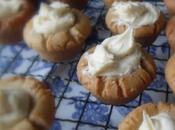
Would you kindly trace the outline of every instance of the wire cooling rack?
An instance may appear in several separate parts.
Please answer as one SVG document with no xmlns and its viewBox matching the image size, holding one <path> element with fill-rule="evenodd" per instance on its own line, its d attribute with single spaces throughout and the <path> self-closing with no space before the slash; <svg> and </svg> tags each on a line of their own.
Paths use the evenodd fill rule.
<svg viewBox="0 0 175 130">
<path fill-rule="evenodd" d="M 167 84 L 164 77 L 164 68 L 168 58 L 170 57 L 170 50 L 164 32 L 162 32 L 152 46 L 146 48 L 149 53 L 154 57 L 157 68 L 157 77 L 151 85 L 133 101 L 127 104 L 119 106 L 108 105 L 104 104 L 97 100 L 78 82 L 76 74 L 76 66 L 81 55 L 90 47 L 95 43 L 99 43 L 112 34 L 106 28 L 104 20 L 107 9 L 104 6 L 102 0 L 89 0 L 88 6 L 83 10 L 85 14 L 89 16 L 91 20 L 93 26 L 93 30 L 91 36 L 86 42 L 86 44 L 80 54 L 70 61 L 57 63 L 57 64 L 40 59 L 36 52 L 30 49 L 22 42 L 13 46 L 9 45 L 4 46 L 0 44 L 0 78 L 10 77 L 16 75 L 31 76 L 44 81 L 48 83 L 51 90 L 55 98 L 55 106 L 56 110 L 55 119 L 52 128 L 49 130 L 73 130 L 71 129 L 80 130 L 116 130 L 119 123 L 131 110 L 142 104 L 150 102 L 158 102 L 162 101 L 167 102 L 174 102 L 175 98 L 172 93 Z M 166 8 L 162 2 L 151 2 L 160 8 L 164 13 L 167 16 Z"/>
</svg>

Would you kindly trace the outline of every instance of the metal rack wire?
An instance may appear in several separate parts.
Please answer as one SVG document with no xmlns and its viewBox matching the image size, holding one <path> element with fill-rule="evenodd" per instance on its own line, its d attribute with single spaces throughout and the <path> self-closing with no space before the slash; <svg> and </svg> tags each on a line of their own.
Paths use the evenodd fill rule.
<svg viewBox="0 0 175 130">
<path fill-rule="evenodd" d="M 86 42 L 86 44 L 80 54 L 72 60 L 55 64 L 55 63 L 50 62 L 40 59 L 36 52 L 30 49 L 22 42 L 14 46 L 6 45 L 8 46 L 0 46 L 0 77 L 3 78 L 15 75 L 31 76 L 44 81 L 48 83 L 53 94 L 55 98 L 55 103 L 56 111 L 55 120 L 51 130 L 71 130 L 69 129 L 84 130 L 112 130 L 116 129 L 119 123 L 131 110 L 144 103 L 151 102 L 157 102 L 161 101 L 170 102 L 174 102 L 175 99 L 165 80 L 164 75 L 164 70 L 165 64 L 167 60 L 170 56 L 170 49 L 167 42 L 164 32 L 162 32 L 154 44 L 149 47 L 145 48 L 154 58 L 157 65 L 157 77 L 150 87 L 142 93 L 133 101 L 127 104 L 119 106 L 108 105 L 104 104 L 97 100 L 86 90 L 80 84 L 76 76 L 76 66 L 81 55 L 90 47 L 95 43 L 99 43 L 105 38 L 111 35 L 109 31 L 106 29 L 104 19 L 107 10 L 101 0 L 90 0 L 88 4 L 87 8 L 84 9 L 84 13 L 90 17 L 92 24 L 94 28 L 91 36 Z M 167 17 L 167 12 L 165 7 L 162 2 L 151 2 L 160 8 L 165 14 Z"/>
</svg>

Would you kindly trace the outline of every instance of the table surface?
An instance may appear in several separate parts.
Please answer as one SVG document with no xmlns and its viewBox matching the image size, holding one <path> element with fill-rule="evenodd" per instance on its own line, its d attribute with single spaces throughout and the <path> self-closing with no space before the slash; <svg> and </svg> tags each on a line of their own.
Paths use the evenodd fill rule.
<svg viewBox="0 0 175 130">
<path fill-rule="evenodd" d="M 34 77 L 40 80 L 47 82 L 55 98 L 55 104 L 56 110 L 55 119 L 51 130 L 70 130 L 74 129 L 81 130 L 116 130 L 117 126 L 122 119 L 133 109 L 142 104 L 150 102 L 158 102 L 162 101 L 167 102 L 174 102 L 175 98 L 172 93 L 167 84 L 164 77 L 164 71 L 165 65 L 171 53 L 164 32 L 162 32 L 154 43 L 149 47 L 145 48 L 154 58 L 155 62 L 157 66 L 157 76 L 153 83 L 142 93 L 134 100 L 127 104 L 119 106 L 107 105 L 102 103 L 92 96 L 78 81 L 76 74 L 76 66 L 80 57 L 84 52 L 86 50 L 96 43 L 98 44 L 106 38 L 110 36 L 111 34 L 109 30 L 106 27 L 104 19 L 107 10 L 104 6 L 102 0 L 90 0 L 87 7 L 82 11 L 90 17 L 93 27 L 93 31 L 80 54 L 73 59 L 69 61 L 57 63 L 57 64 L 43 60 L 38 56 L 36 52 L 28 48 L 24 42 L 21 42 L 13 46 L 9 45 L 4 46 L 0 44 L 0 78 L 10 77 L 15 75 L 30 76 Z M 160 8 L 165 14 L 167 17 L 167 12 L 166 8 L 162 2 L 151 2 Z"/>
</svg>

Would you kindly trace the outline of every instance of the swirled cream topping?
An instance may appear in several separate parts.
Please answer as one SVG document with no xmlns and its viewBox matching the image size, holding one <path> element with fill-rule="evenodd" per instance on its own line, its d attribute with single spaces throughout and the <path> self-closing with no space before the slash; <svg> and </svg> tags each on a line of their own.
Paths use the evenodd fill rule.
<svg viewBox="0 0 175 130">
<path fill-rule="evenodd" d="M 32 100 L 31 97 L 28 92 L 25 91 L 21 89 L 14 89 L 16 88 L 10 89 L 12 88 L 7 88 L 5 89 L 0 89 L 0 130 L 6 130 L 14 126 L 15 125 L 20 121 L 27 117 L 30 111 L 31 105 Z"/>
<path fill-rule="evenodd" d="M 17 13 L 20 9 L 22 5 L 22 0 L 0 0 L 0 18 L 8 17 L 13 15 Z"/>
<path fill-rule="evenodd" d="M 143 119 L 142 123 L 139 128 L 139 130 L 175 130 L 175 121 L 174 117 L 173 117 L 169 114 L 165 112 L 162 112 L 156 115 L 151 117 L 145 112 L 143 112 Z"/>
<path fill-rule="evenodd" d="M 49 5 L 42 3 L 38 14 L 33 18 L 33 27 L 36 32 L 39 33 L 43 34 L 54 33 L 57 31 L 64 30 L 69 28 L 73 25 L 75 21 L 75 17 L 74 15 L 70 10 L 69 5 L 59 2 L 54 2 Z"/>
<path fill-rule="evenodd" d="M 147 2 L 133 2 L 129 1 L 127 2 L 114 2 L 111 8 L 113 17 L 112 22 L 115 24 L 130 26 L 134 27 L 132 28 L 137 28 L 146 25 L 150 25 L 156 22 L 158 19 L 160 15 L 160 10 L 151 4 Z"/>
<path fill-rule="evenodd" d="M 88 67 L 87 65 L 86 71 L 92 75 L 101 76 L 120 76 L 131 73 L 140 67 L 140 61 L 142 54 L 140 47 L 138 44 L 139 43 L 135 43 L 133 37 L 133 29 L 129 28 L 125 31 L 125 32 L 119 35 L 113 36 L 104 40 L 101 45 L 97 45 L 93 53 L 88 55 L 87 57 L 88 63 Z"/>
</svg>

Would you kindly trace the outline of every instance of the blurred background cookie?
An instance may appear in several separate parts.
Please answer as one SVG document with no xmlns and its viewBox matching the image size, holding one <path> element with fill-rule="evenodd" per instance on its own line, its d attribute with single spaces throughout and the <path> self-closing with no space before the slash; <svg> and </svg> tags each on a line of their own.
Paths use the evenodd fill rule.
<svg viewBox="0 0 175 130">
<path fill-rule="evenodd" d="M 175 15 L 175 1 L 173 0 L 164 0 L 164 2 L 166 5 L 168 9 L 169 13 L 171 16 Z"/>
<path fill-rule="evenodd" d="M 152 3 L 144 2 L 133 2 L 130 1 L 126 2 L 114 2 L 112 6 L 107 13 L 106 18 L 106 23 L 107 27 L 111 30 L 113 34 L 118 34 L 122 33 L 130 26 L 134 28 L 134 37 L 136 40 L 138 42 L 145 46 L 145 45 L 149 45 L 153 43 L 163 28 L 164 30 L 165 24 L 165 19 L 163 15 L 159 9 L 151 4 Z"/>
<path fill-rule="evenodd" d="M 149 130 L 153 129 L 158 130 L 163 130 L 167 129 L 170 130 L 174 130 L 175 128 L 175 105 L 173 104 L 163 103 L 155 104 L 151 103 L 147 103 L 147 104 L 142 105 L 135 109 L 127 115 L 123 121 L 119 124 L 118 130 Z"/>
<path fill-rule="evenodd" d="M 108 7 L 112 7 L 111 6 L 114 2 L 118 2 L 122 1 L 125 2 L 130 0 L 128 0 L 103 0 L 105 5 Z M 141 0 L 131 0 L 132 1 L 143 1 Z"/>
<path fill-rule="evenodd" d="M 54 98 L 51 93 L 47 88 L 47 86 L 43 83 L 35 79 L 27 77 L 14 77 L 6 79 L 0 80 L 0 129 L 3 130 L 42 130 L 48 130 L 53 122 L 55 110 L 54 105 Z"/>
<path fill-rule="evenodd" d="M 36 15 L 27 23 L 25 28 L 24 31 L 24 39 L 29 47 L 30 47 L 38 52 L 42 58 L 50 61 L 57 62 L 67 60 L 72 58 L 77 54 L 78 54 L 84 45 L 84 41 L 87 39 L 91 32 L 91 24 L 89 18 L 86 16 L 80 11 L 76 9 L 70 8 L 69 5 L 61 2 L 54 2 L 49 5 L 42 3 L 39 11 L 37 15 Z"/>
<path fill-rule="evenodd" d="M 172 50 L 175 51 L 175 16 L 173 17 L 168 21 L 166 29 L 166 35 L 168 39 L 169 44 Z"/>
<path fill-rule="evenodd" d="M 169 86 L 172 90 L 175 95 L 175 71 L 174 67 L 175 63 L 175 54 L 173 54 L 168 61 L 166 65 L 165 72 L 165 76 Z"/>
<path fill-rule="evenodd" d="M 22 36 L 23 29 L 26 23 L 31 17 L 33 14 L 36 7 L 33 0 L 1 0 L 0 3 L 0 43 L 15 43 L 23 40 L 23 34 Z"/>
</svg>

